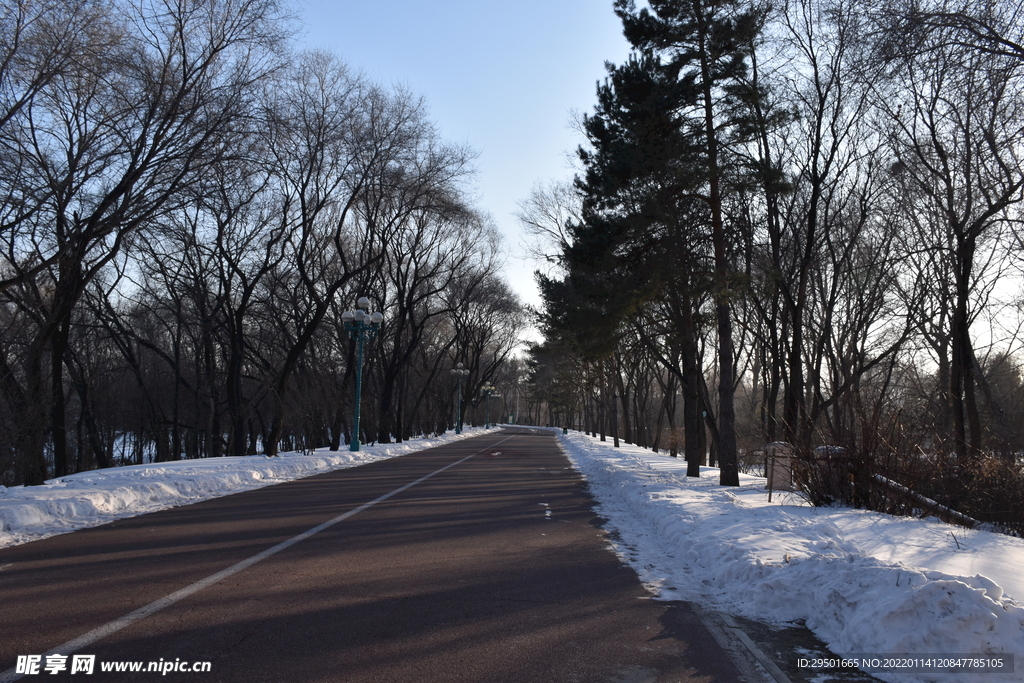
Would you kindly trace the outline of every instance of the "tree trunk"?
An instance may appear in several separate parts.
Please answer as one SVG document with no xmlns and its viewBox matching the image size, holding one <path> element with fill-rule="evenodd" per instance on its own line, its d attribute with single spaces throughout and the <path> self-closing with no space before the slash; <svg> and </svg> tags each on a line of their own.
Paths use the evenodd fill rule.
<svg viewBox="0 0 1024 683">
<path fill-rule="evenodd" d="M 54 460 L 54 477 L 60 477 L 68 474 L 68 452 L 66 418 L 66 408 L 63 377 L 64 355 L 68 345 L 69 333 L 69 320 L 65 318 L 56 327 L 51 339 L 51 438 Z"/>
<path fill-rule="evenodd" d="M 713 105 L 712 78 L 710 64 L 709 30 L 700 0 L 694 0 L 695 17 L 700 25 L 700 56 L 702 77 L 705 130 L 709 177 L 709 203 L 711 212 L 715 281 L 715 307 L 718 332 L 719 370 L 719 402 L 717 454 L 721 469 L 720 485 L 739 486 L 735 430 L 734 389 L 735 378 L 733 333 L 730 305 L 733 288 L 723 214 L 718 153 L 718 144 Z"/>
</svg>

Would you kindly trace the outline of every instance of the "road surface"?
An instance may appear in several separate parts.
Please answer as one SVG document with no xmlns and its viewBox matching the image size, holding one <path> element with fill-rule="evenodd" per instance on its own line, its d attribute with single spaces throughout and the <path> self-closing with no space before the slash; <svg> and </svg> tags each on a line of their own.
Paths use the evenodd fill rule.
<svg viewBox="0 0 1024 683">
<path fill-rule="evenodd" d="M 405 456 L 125 520 L 0 551 L 0 681 L 261 681 L 416 682 L 598 682 L 741 681 L 729 656 L 686 604 L 652 601 L 634 574 L 610 552 L 582 480 L 559 450 L 551 432 L 509 429 Z M 103 668 L 138 666 L 142 672 L 105 672 Z M 19 655 L 22 668 L 40 673 L 16 674 Z"/>
</svg>

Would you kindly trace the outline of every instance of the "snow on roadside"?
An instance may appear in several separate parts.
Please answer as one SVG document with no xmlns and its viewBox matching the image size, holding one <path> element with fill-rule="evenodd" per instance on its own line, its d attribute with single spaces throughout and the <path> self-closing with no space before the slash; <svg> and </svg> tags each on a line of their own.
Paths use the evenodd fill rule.
<svg viewBox="0 0 1024 683">
<path fill-rule="evenodd" d="M 402 455 L 486 433 L 483 428 L 468 428 L 460 435 L 449 433 L 438 437 L 413 439 L 399 444 L 363 445 L 359 452 L 318 450 L 308 455 L 292 452 L 272 458 L 261 456 L 225 457 L 128 466 L 83 472 L 48 481 L 44 486 L 0 488 L 0 548 L 107 523 L 114 520 L 187 504 Z"/>
<path fill-rule="evenodd" d="M 774 623 L 803 622 L 837 654 L 1015 654 L 1017 673 L 874 673 L 891 682 L 999 683 L 1024 679 L 1024 539 L 948 525 L 938 521 L 898 518 L 863 510 L 809 507 L 795 495 L 775 493 L 769 504 L 763 478 L 742 475 L 738 489 L 718 486 L 718 469 L 702 468 L 701 479 L 687 479 L 685 462 L 628 445 L 618 449 L 582 433 L 559 437 L 564 450 L 585 477 L 614 538 L 617 551 L 661 599 L 691 601 L 737 615 Z"/>
</svg>

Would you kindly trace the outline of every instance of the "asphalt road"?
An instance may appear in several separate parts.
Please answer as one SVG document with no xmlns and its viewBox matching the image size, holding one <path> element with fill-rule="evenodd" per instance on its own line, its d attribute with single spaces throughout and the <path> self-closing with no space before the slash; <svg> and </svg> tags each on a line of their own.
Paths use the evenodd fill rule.
<svg viewBox="0 0 1024 683">
<path fill-rule="evenodd" d="M 511 429 L 388 460 L 125 520 L 0 551 L 0 672 L 0 680 L 14 680 L 17 656 L 40 655 L 39 674 L 24 675 L 21 681 L 311 681 L 421 683 L 462 681 L 476 683 L 741 681 L 731 659 L 686 604 L 651 601 L 634 573 L 610 552 L 584 485 L 548 433 Z M 71 656 L 57 674 L 46 673 L 46 653 L 66 655 L 95 655 L 93 674 L 71 673 Z M 119 662 L 157 663 L 159 671 L 109 673 L 100 668 Z M 186 672 L 179 669 L 207 662 L 208 671 Z"/>
</svg>

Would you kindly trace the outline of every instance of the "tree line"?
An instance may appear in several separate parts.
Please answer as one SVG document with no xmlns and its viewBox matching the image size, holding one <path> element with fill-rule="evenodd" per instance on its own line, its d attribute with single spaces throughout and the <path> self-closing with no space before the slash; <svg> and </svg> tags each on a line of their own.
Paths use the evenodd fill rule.
<svg viewBox="0 0 1024 683">
<path fill-rule="evenodd" d="M 893 0 L 884 4 L 844 0 L 787 0 L 779 3 L 691 0 L 616 0 L 614 7 L 633 52 L 623 64 L 609 64 L 593 111 L 579 119 L 583 137 L 574 184 L 541 186 L 522 204 L 521 217 L 552 265 L 539 279 L 545 303 L 545 341 L 533 351 L 534 392 L 547 398 L 557 419 L 686 454 L 691 476 L 711 457 L 721 468 L 721 484 L 736 485 L 744 460 L 763 444 L 782 440 L 810 464 L 817 449 L 846 454 L 843 475 L 814 500 L 888 506 L 883 479 L 899 481 L 981 516 L 1024 519 L 1020 461 L 1024 407 L 1019 363 L 1024 183 L 1024 6 L 1015 0 Z"/>
<path fill-rule="evenodd" d="M 355 366 L 353 344 L 343 327 L 342 313 L 364 295 L 385 315 L 378 334 L 366 347 L 362 440 L 383 442 L 446 429 L 455 418 L 453 366 L 462 361 L 469 370 L 467 394 L 503 376 L 525 323 L 521 305 L 501 275 L 501 249 L 495 226 L 470 200 L 473 152 L 443 140 L 429 121 L 423 100 L 402 88 L 385 88 L 352 71 L 331 53 L 296 51 L 286 4 L 275 0 L 200 0 L 193 2 L 114 0 L 2 0 L 0 15 L 0 268 L 0 484 L 39 484 L 51 476 L 118 464 L 331 447 L 350 441 Z"/>
</svg>

